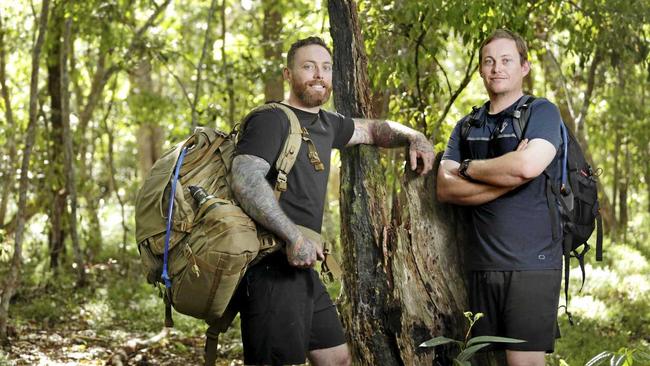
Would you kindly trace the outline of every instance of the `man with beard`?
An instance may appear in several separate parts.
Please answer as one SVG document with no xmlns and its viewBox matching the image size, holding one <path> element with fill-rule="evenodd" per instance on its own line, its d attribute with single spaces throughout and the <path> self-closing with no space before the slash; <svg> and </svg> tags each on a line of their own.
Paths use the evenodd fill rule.
<svg viewBox="0 0 650 366">
<path fill-rule="evenodd" d="M 310 157 L 308 143 L 303 142 L 294 166 L 287 178 L 287 189 L 277 202 L 272 187 L 278 176 L 274 165 L 289 130 L 289 121 L 284 113 L 275 109 L 260 112 L 249 119 L 238 145 L 232 168 L 232 186 L 236 197 L 248 215 L 285 242 L 283 250 L 269 255 L 249 269 L 240 286 L 236 298 L 239 303 L 245 364 L 264 365 L 303 364 L 308 357 L 312 365 L 350 365 L 350 355 L 336 310 L 319 277 L 312 267 L 324 257 L 321 243 L 306 235 L 303 227 L 320 234 L 329 170 L 331 149 L 360 144 L 372 144 L 383 147 L 410 146 L 409 158 L 411 168 L 423 175 L 431 171 L 433 159 L 433 147 L 423 134 L 395 122 L 379 120 L 352 119 L 320 108 L 330 97 L 332 85 L 332 61 L 331 52 L 323 40 L 316 36 L 296 41 L 287 54 L 287 66 L 283 71 L 284 78 L 290 83 L 290 97 L 282 102 L 296 114 L 304 131 L 307 131 L 322 165 L 319 170 Z M 418 159 L 423 162 L 418 169 Z"/>
</svg>

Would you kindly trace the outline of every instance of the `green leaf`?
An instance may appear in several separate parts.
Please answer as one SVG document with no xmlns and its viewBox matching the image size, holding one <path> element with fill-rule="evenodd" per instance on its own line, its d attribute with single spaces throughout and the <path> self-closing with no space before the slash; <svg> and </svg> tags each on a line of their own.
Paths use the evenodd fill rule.
<svg viewBox="0 0 650 366">
<path fill-rule="evenodd" d="M 612 353 L 608 351 L 603 351 L 590 360 L 584 365 L 587 366 L 595 366 L 601 364 L 606 359 L 612 355 Z"/>
<path fill-rule="evenodd" d="M 489 343 L 480 343 L 482 344 L 477 344 L 470 347 L 468 347 L 459 354 L 456 359 L 460 361 L 467 361 L 479 350 L 490 345 Z"/>
<path fill-rule="evenodd" d="M 524 340 L 504 337 L 492 336 L 479 336 L 470 339 L 467 344 L 468 347 L 479 343 L 520 343 L 527 342 Z"/>
<path fill-rule="evenodd" d="M 452 343 L 456 343 L 460 344 L 460 342 L 456 340 L 444 337 L 436 337 L 426 341 L 419 345 L 419 347 L 433 347 L 445 344 Z"/>
</svg>

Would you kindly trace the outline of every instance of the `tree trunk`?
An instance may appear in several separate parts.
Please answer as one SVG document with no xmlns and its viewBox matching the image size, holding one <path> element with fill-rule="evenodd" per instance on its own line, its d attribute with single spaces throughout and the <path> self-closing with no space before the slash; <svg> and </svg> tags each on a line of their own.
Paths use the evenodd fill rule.
<svg viewBox="0 0 650 366">
<path fill-rule="evenodd" d="M 459 253 L 464 241 L 461 228 L 457 226 L 459 212 L 450 206 L 438 204 L 434 198 L 435 173 L 420 179 L 408 172 L 401 199 L 393 209 L 394 215 L 391 220 L 386 202 L 385 181 L 376 148 L 361 146 L 345 150 L 342 155 L 341 210 L 341 227 L 343 254 L 343 293 L 338 305 L 347 332 L 355 365 L 433 365 L 433 351 L 417 348 L 420 343 L 434 336 L 461 338 L 465 328 L 462 311 L 467 308 L 465 288 L 460 269 L 461 261 Z M 354 2 L 347 0 L 330 0 L 328 4 L 332 37 L 334 41 L 334 84 L 336 109 L 345 115 L 353 117 L 368 116 L 370 104 L 365 53 Z M 448 353 L 444 352 L 439 362 L 450 362 Z"/>
<path fill-rule="evenodd" d="M 192 110 L 192 131 L 198 125 L 199 113 L 198 108 L 198 104 L 200 100 L 202 77 L 202 70 L 206 68 L 205 59 L 208 54 L 212 54 L 212 19 L 216 10 L 217 0 L 212 0 L 206 21 L 207 25 L 204 37 L 204 41 L 199 61 L 197 65 L 195 90 L 194 95 L 194 99 L 191 106 Z"/>
<path fill-rule="evenodd" d="M 69 216 L 70 232 L 77 273 L 77 286 L 81 287 L 86 285 L 85 265 L 79 241 L 77 222 L 77 194 L 75 172 L 73 141 L 70 125 L 70 117 L 69 86 L 70 82 L 67 65 L 68 55 L 70 50 L 71 36 L 72 18 L 68 17 L 62 25 L 63 27 L 63 34 L 62 47 L 60 55 L 60 70 L 61 80 L 60 87 L 64 150 L 64 159 L 66 187 L 69 194 Z"/>
<path fill-rule="evenodd" d="M 144 178 L 148 173 L 155 161 L 160 157 L 162 150 L 163 131 L 159 124 L 155 121 L 145 121 L 141 120 L 142 121 L 134 121 L 140 126 L 137 132 L 138 140 L 138 156 L 140 177 Z M 149 59 L 142 59 L 131 71 L 130 78 L 132 87 L 131 90 L 131 96 L 145 95 L 154 93 L 152 76 L 152 67 Z M 136 115 L 143 115 L 139 113 Z"/>
<path fill-rule="evenodd" d="M 6 136 L 6 151 L 8 159 L 0 168 L 2 171 L 2 190 L 0 194 L 0 227 L 4 226 L 9 198 L 9 192 L 13 190 L 14 183 L 16 171 L 16 162 L 17 157 L 15 132 L 16 128 L 11 101 L 10 92 L 7 86 L 6 69 L 6 59 L 4 38 L 5 32 L 1 17 L 0 18 L 0 90 L 4 107 L 5 117 L 7 125 L 5 130 Z"/>
<path fill-rule="evenodd" d="M 48 80 L 47 84 L 50 97 L 50 136 L 49 140 L 50 172 L 50 191 L 52 195 L 49 214 L 50 224 L 48 236 L 50 256 L 50 268 L 57 274 L 60 262 L 60 257 L 64 252 L 66 232 L 64 228 L 66 205 L 66 201 L 68 194 L 65 184 L 64 151 L 64 129 L 62 120 L 61 71 L 61 43 L 62 17 L 63 9 L 59 6 L 55 6 L 52 11 L 52 17 L 50 21 L 47 52 Z"/>
<path fill-rule="evenodd" d="M 284 99 L 283 78 L 280 66 L 282 63 L 282 41 L 280 38 L 282 30 L 282 18 L 281 5 L 279 2 L 271 0 L 262 0 L 262 4 L 264 16 L 263 22 L 262 37 L 264 56 L 264 89 L 265 101 L 279 101 Z"/>
<path fill-rule="evenodd" d="M 19 184 L 17 216 L 18 220 L 14 240 L 14 251 L 9 270 L 4 279 L 0 299 L 0 342 L 8 345 L 7 328 L 9 304 L 19 284 L 22 264 L 22 245 L 25 226 L 25 219 L 24 214 L 27 203 L 28 175 L 31 155 L 35 139 L 38 113 L 38 80 L 40 56 L 46 33 L 49 10 L 49 0 L 43 0 L 38 29 L 38 34 L 32 52 L 32 62 L 30 86 L 29 113 L 29 120 L 25 137 L 25 142 L 22 159 Z"/>
<path fill-rule="evenodd" d="M 617 229 L 618 225 L 616 213 L 616 209 L 619 183 L 619 161 L 621 138 L 621 133 L 618 127 L 618 122 L 614 121 L 615 140 L 614 151 L 614 169 L 612 185 L 612 207 L 613 225 L 611 229 L 614 238 L 618 237 L 617 236 Z"/>
<path fill-rule="evenodd" d="M 235 116 L 236 110 L 234 90 L 234 82 L 231 70 L 231 65 L 229 65 L 226 51 L 227 33 L 227 19 L 226 14 L 227 0 L 223 0 L 221 8 L 221 28 L 222 46 L 221 50 L 222 60 L 222 71 L 226 78 L 226 93 L 228 96 L 228 106 L 227 123 L 232 127 L 235 123 Z"/>
<path fill-rule="evenodd" d="M 626 242 L 627 238 L 628 210 L 627 200 L 628 196 L 628 188 L 630 183 L 631 165 L 631 160 L 629 148 L 629 139 L 626 139 L 624 147 L 625 151 L 624 164 L 624 175 L 621 179 L 620 193 L 619 200 L 619 238 L 622 233 L 623 242 Z"/>
</svg>

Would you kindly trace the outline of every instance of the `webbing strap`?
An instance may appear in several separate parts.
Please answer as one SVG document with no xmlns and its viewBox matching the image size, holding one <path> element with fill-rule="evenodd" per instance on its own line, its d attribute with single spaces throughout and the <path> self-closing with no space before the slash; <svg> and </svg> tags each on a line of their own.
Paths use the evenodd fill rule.
<svg viewBox="0 0 650 366">
<path fill-rule="evenodd" d="M 603 259 L 603 226 L 602 217 L 599 212 L 596 217 L 597 233 L 596 254 L 596 260 L 598 261 L 602 261 Z"/>
<path fill-rule="evenodd" d="M 172 218 L 173 214 L 175 192 L 179 174 L 180 168 L 187 150 L 187 147 L 184 147 L 181 152 L 176 165 L 171 185 L 167 223 L 166 231 L 164 248 L 163 271 L 161 277 L 164 282 L 166 288 L 171 288 L 171 281 L 168 274 L 168 260 L 169 244 L 171 233 Z"/>
<path fill-rule="evenodd" d="M 310 162 L 314 167 L 316 171 L 324 171 L 324 165 L 321 161 L 318 155 L 317 149 L 316 149 L 315 145 L 311 139 L 309 133 L 307 129 L 303 127 L 302 130 L 302 139 L 307 143 L 309 152 L 308 155 Z"/>
<path fill-rule="evenodd" d="M 568 292 L 569 285 L 570 263 L 570 251 L 571 245 L 568 236 L 565 236 L 563 245 L 564 253 L 564 280 L 565 286 L 564 284 L 565 300 L 565 311 L 568 317 L 570 325 L 574 325 L 572 314 L 568 311 L 569 299 L 569 290 Z"/>
<path fill-rule="evenodd" d="M 287 177 L 292 168 L 295 163 L 302 141 L 302 131 L 299 120 L 293 111 L 288 107 L 282 103 L 272 102 L 257 107 L 250 112 L 242 121 L 240 127 L 240 131 L 244 131 L 246 123 L 254 113 L 272 109 L 279 109 L 287 116 L 289 123 L 289 133 L 275 164 L 278 175 L 275 187 L 275 194 L 278 200 L 282 192 L 286 191 L 287 187 Z M 237 136 L 237 142 L 242 137 L 240 132 Z"/>
<path fill-rule="evenodd" d="M 568 176 L 567 172 L 568 158 L 568 145 L 569 141 L 566 127 L 562 121 L 560 124 L 563 144 L 563 153 L 561 175 L 561 192 L 564 194 L 568 194 L 569 185 L 567 184 Z"/>
<path fill-rule="evenodd" d="M 535 98 L 528 95 L 524 95 L 519 101 L 512 115 L 514 120 L 513 127 L 514 131 L 517 136 L 518 140 L 522 140 L 524 137 L 529 118 L 530 112 L 529 106 Z"/>
<path fill-rule="evenodd" d="M 206 332 L 206 340 L 204 352 L 205 354 L 205 366 L 214 366 L 216 363 L 217 357 L 218 341 L 218 337 L 220 333 L 216 326 L 209 326 Z"/>
</svg>

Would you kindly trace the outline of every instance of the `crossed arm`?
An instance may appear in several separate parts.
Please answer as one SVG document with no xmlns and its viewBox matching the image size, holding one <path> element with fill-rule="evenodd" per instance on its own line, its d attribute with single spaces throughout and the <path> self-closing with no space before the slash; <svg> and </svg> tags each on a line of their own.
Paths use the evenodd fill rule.
<svg viewBox="0 0 650 366">
<path fill-rule="evenodd" d="M 246 213 L 257 222 L 283 239 L 286 244 L 285 250 L 290 264 L 297 267 L 307 268 L 313 266 L 318 259 L 323 259 L 323 251 L 319 243 L 313 242 L 303 235 L 292 220 L 282 210 L 266 177 L 271 167 L 266 160 L 252 155 L 237 155 L 233 161 L 231 171 L 233 193 Z M 410 146 L 410 161 L 412 169 L 423 175 L 431 170 L 433 162 L 433 147 L 423 134 L 395 122 L 376 120 L 354 120 L 355 128 L 347 147 L 359 144 L 372 144 L 382 147 Z M 423 163 L 421 167 L 417 167 L 417 159 L 421 159 Z"/>
<path fill-rule="evenodd" d="M 524 139 L 514 151 L 493 159 L 477 160 L 472 160 L 467 171 L 468 175 L 472 177 L 473 181 L 465 179 L 458 174 L 459 163 L 452 160 L 442 160 L 438 171 L 437 184 L 437 197 L 439 201 L 463 205 L 479 205 L 493 200 L 529 181 L 541 174 L 554 158 L 556 151 L 555 147 L 549 142 L 543 139 L 534 139 L 530 141 Z"/>
</svg>

